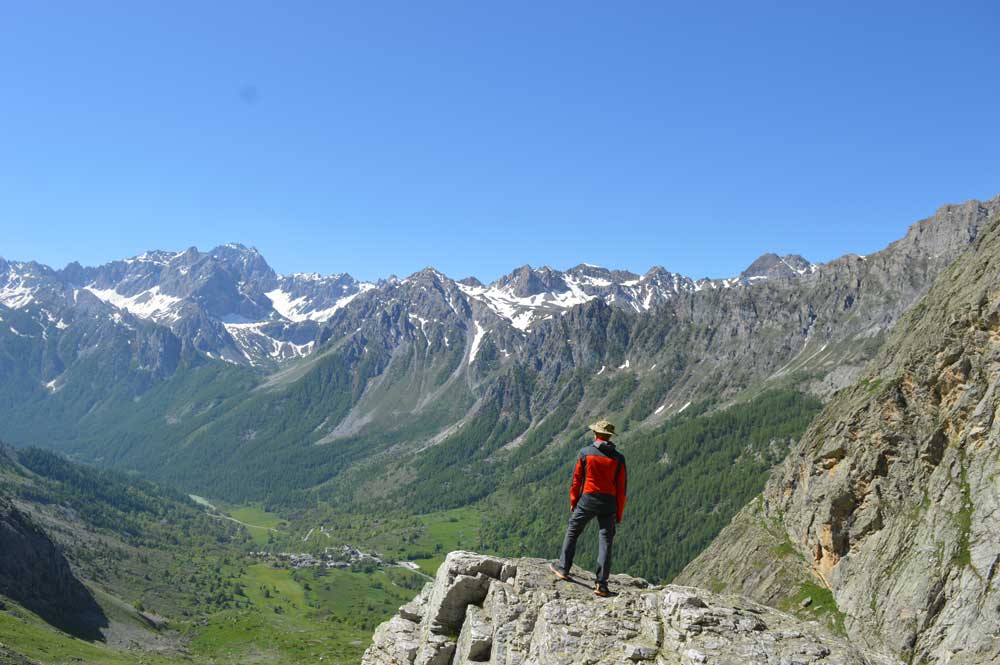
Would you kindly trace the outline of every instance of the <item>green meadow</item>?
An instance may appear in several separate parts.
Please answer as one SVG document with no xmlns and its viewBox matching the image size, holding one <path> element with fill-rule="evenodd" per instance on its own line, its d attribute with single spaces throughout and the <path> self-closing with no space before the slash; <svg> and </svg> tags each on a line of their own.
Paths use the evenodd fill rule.
<svg viewBox="0 0 1000 665">
<path fill-rule="evenodd" d="M 215 665 L 253 663 L 283 665 L 306 662 L 352 665 L 358 663 L 375 627 L 416 595 L 452 549 L 475 549 L 479 544 L 480 513 L 471 507 L 416 516 L 338 516 L 333 514 L 285 517 L 256 505 L 228 505 L 212 500 L 219 512 L 243 524 L 242 528 L 252 538 L 216 561 L 209 552 L 179 550 L 171 561 L 170 579 L 184 580 L 192 603 L 177 607 L 174 597 L 156 592 L 157 585 L 128 591 L 150 611 L 174 608 L 162 633 L 175 648 L 164 653 L 117 650 L 99 643 L 88 643 L 54 630 L 35 615 L 12 603 L 0 611 L 0 643 L 46 665 L 90 664 L 97 665 L 171 665 L 177 663 L 204 663 Z M 399 566 L 354 565 L 351 569 L 308 568 L 299 570 L 273 565 L 248 555 L 254 547 L 274 551 L 322 551 L 323 547 L 350 544 L 368 552 L 377 552 L 387 560 L 410 560 L 420 565 L 419 573 Z M 115 600 L 98 589 L 98 599 L 109 608 Z M 328 535 L 319 534 L 321 523 Z M 311 529 L 314 535 L 303 541 Z M 220 596 L 216 602 L 205 601 Z"/>
</svg>

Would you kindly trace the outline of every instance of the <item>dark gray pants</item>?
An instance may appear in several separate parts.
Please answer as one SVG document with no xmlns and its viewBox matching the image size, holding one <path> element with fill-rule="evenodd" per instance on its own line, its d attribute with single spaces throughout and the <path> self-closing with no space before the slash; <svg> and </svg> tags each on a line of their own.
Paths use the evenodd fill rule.
<svg viewBox="0 0 1000 665">
<path fill-rule="evenodd" d="M 577 539 L 582 534 L 590 520 L 597 517 L 599 526 L 599 550 L 596 574 L 597 582 L 606 583 L 610 574 L 612 559 L 612 547 L 616 526 L 616 513 L 598 513 L 586 510 L 578 504 L 570 517 L 560 559 L 560 566 L 564 572 L 569 573 L 574 560 Z"/>
</svg>

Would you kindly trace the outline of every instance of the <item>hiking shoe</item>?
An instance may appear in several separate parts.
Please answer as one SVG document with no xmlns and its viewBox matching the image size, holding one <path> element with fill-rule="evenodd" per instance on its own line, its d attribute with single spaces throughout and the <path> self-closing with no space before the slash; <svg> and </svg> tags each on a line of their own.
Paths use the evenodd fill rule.
<svg viewBox="0 0 1000 665">
<path fill-rule="evenodd" d="M 560 567 L 555 564 L 550 563 L 549 567 L 553 574 L 559 579 L 563 580 L 567 580 L 571 579 L 569 575 L 563 571 Z"/>
<path fill-rule="evenodd" d="M 605 583 L 603 584 L 599 583 L 595 586 L 594 593 L 595 595 L 601 597 L 610 597 L 612 594 L 607 584 Z"/>
</svg>

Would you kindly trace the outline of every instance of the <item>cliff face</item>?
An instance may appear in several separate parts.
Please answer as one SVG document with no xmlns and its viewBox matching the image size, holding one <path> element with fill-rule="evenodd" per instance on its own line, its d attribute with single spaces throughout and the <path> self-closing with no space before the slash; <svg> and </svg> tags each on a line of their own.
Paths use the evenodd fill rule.
<svg viewBox="0 0 1000 665">
<path fill-rule="evenodd" d="M 50 624 L 83 639 L 96 640 L 102 637 L 101 628 L 106 627 L 108 623 L 101 609 L 85 586 L 74 576 L 66 559 L 45 533 L 11 503 L 0 496 L 0 596 L 11 598 L 37 614 Z"/>
<path fill-rule="evenodd" d="M 884 649 L 919 663 L 982 663 L 1000 660 L 1000 417 L 1000 223 L 994 222 L 962 257 L 939 277 L 926 297 L 905 315 L 860 382 L 836 395 L 772 478 L 760 500 L 749 506 L 677 580 L 683 583 L 717 585 L 779 605 L 811 578 L 831 588 L 849 636 L 871 648 Z"/>
<path fill-rule="evenodd" d="M 362 661 L 363 665 L 465 665 L 470 663 L 519 664 L 604 664 L 628 662 L 686 665 L 701 663 L 740 665 L 783 663 L 838 665 L 888 665 L 898 661 L 870 654 L 826 634 L 817 624 L 801 622 L 788 615 L 735 596 L 720 596 L 698 589 L 674 586 L 655 587 L 638 578 L 612 576 L 611 585 L 617 596 L 599 599 L 592 594 L 593 576 L 574 569 L 576 582 L 557 581 L 541 559 L 502 559 L 454 551 L 440 568 L 434 582 L 428 584 L 414 601 L 400 609 L 399 614 L 379 627 Z"/>
</svg>

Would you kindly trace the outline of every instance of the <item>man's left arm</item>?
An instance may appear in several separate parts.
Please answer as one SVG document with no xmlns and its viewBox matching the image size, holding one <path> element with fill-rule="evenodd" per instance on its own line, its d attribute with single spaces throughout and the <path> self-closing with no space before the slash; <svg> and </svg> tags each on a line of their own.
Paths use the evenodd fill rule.
<svg viewBox="0 0 1000 665">
<path fill-rule="evenodd" d="M 627 470 L 624 458 L 621 462 L 619 482 L 616 487 L 617 509 L 617 514 L 616 518 L 618 523 L 621 523 L 626 502 L 627 478 Z"/>
<path fill-rule="evenodd" d="M 586 457 L 580 456 L 577 461 L 570 490 L 570 502 L 571 510 L 575 510 L 577 503 L 581 496 L 584 484 L 586 473 Z"/>
</svg>

